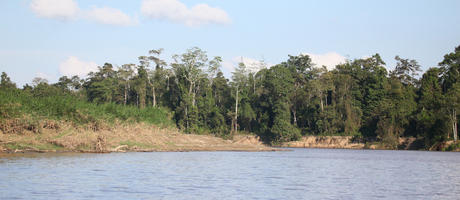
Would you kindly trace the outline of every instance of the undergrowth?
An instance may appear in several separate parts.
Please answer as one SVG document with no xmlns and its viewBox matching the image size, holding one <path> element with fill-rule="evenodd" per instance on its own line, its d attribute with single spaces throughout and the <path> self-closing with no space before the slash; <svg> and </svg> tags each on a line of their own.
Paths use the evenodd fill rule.
<svg viewBox="0 0 460 200">
<path fill-rule="evenodd" d="M 77 125 L 100 124 L 112 124 L 116 122 L 127 123 L 137 123 L 141 122 L 166 127 L 174 126 L 170 114 L 166 109 L 149 107 L 140 109 L 134 106 L 126 106 L 113 103 L 96 104 L 77 97 L 70 94 L 60 94 L 45 96 L 35 96 L 28 92 L 16 89 L 9 90 L 0 90 L 0 129 L 5 132 L 4 128 L 15 126 L 30 130 L 38 133 L 40 128 L 39 123 L 47 120 L 64 121 L 71 122 Z"/>
</svg>

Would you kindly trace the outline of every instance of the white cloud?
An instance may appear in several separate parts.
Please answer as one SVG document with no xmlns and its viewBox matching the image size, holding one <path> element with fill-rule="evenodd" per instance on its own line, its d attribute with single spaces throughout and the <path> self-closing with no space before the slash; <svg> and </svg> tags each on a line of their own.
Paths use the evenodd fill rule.
<svg viewBox="0 0 460 200">
<path fill-rule="evenodd" d="M 80 9 L 77 3 L 73 0 L 33 0 L 30 4 L 30 9 L 39 17 L 54 19 L 65 21 L 76 19 L 81 19 L 81 18 L 96 22 L 96 23 L 112 25 L 127 26 L 136 24 L 136 21 L 132 19 L 133 18 L 118 9 L 107 7 L 100 7 L 102 8 L 94 7 L 91 9 L 86 11 Z"/>
<path fill-rule="evenodd" d="M 135 20 L 134 20 L 128 15 L 117 9 L 108 7 L 96 8 L 98 7 L 93 7 L 92 9 L 87 12 L 85 16 L 90 20 L 103 24 L 116 25 L 123 26 L 127 26 L 136 24 Z"/>
<path fill-rule="evenodd" d="M 33 12 L 39 17 L 55 19 L 62 20 L 70 20 L 76 18 L 78 14 L 79 10 L 77 3 L 72 0 L 32 0 L 31 4 L 30 2 L 30 7 Z"/>
<path fill-rule="evenodd" d="M 35 76 L 36 77 L 48 80 L 51 79 L 51 76 L 47 74 L 41 72 L 37 72 Z"/>
<path fill-rule="evenodd" d="M 181 2 L 177 0 L 143 0 L 141 7 L 141 12 L 143 15 L 153 19 L 168 20 L 178 23 L 184 24 L 188 26 L 197 26 L 211 24 L 228 24 L 232 22 L 228 15 L 225 11 L 219 8 L 212 7 L 206 4 L 198 4 L 190 8 Z"/>
<path fill-rule="evenodd" d="M 260 60 L 255 59 L 246 57 L 238 56 L 239 57 L 235 57 L 230 60 L 224 60 L 222 63 L 222 71 L 226 77 L 230 78 L 231 76 L 231 72 L 234 72 L 236 67 L 242 62 L 244 63 L 249 73 L 250 72 L 255 73 L 262 69 L 262 66 L 266 66 L 264 67 L 269 68 L 274 65 L 270 63 L 264 63 Z"/>
<path fill-rule="evenodd" d="M 265 63 L 260 60 L 252 59 L 254 58 L 242 57 L 235 57 L 233 60 L 233 62 L 237 64 L 241 63 L 241 62 L 245 64 L 247 70 L 250 72 L 256 73 L 264 67 L 268 68 L 274 65 Z"/>
<path fill-rule="evenodd" d="M 318 67 L 326 66 L 328 70 L 330 70 L 334 69 L 336 65 L 340 64 L 345 63 L 347 59 L 343 56 L 339 54 L 334 52 L 330 52 L 330 53 L 323 54 L 319 54 L 305 53 L 302 55 L 309 55 L 312 60 L 313 63 L 317 65 L 315 66 Z"/>
<path fill-rule="evenodd" d="M 98 66 L 96 63 L 92 62 L 87 62 L 79 60 L 76 56 L 71 56 L 66 60 L 60 64 L 59 69 L 61 75 L 70 77 L 76 75 L 80 76 L 81 77 L 85 76 L 90 72 L 94 72 L 98 70 Z"/>
</svg>

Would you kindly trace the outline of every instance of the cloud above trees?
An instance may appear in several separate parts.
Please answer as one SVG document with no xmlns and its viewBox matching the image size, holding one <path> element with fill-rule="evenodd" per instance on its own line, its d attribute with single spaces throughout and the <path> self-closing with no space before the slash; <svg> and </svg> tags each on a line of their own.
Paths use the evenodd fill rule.
<svg viewBox="0 0 460 200">
<path fill-rule="evenodd" d="M 127 26 L 136 24 L 136 20 L 132 17 L 117 9 L 108 7 L 97 7 L 93 6 L 90 10 L 81 10 L 76 1 L 72 0 L 32 0 L 30 4 L 30 9 L 35 13 L 37 17 L 44 18 L 53 19 L 63 21 L 68 21 L 80 19 L 84 19 L 101 24 L 115 25 L 120 26 Z"/>
<path fill-rule="evenodd" d="M 221 9 L 216 7 L 212 7 L 206 4 L 198 4 L 193 6 L 189 8 L 183 3 L 177 0 L 143 0 L 141 7 L 141 13 L 148 18 L 160 20 L 165 20 L 177 23 L 185 24 L 187 26 L 198 26 L 212 24 L 227 24 L 231 23 L 231 19 L 225 11 Z"/>
<path fill-rule="evenodd" d="M 62 20 L 64 21 L 67 20 L 75 19 L 80 11 L 80 10 L 76 2 L 72 0 L 32 0 L 30 4 L 30 8 L 38 17 Z"/>
<path fill-rule="evenodd" d="M 166 21 L 185 25 L 191 27 L 195 27 L 214 24 L 230 24 L 231 20 L 227 12 L 222 9 L 205 4 L 199 4 L 189 7 L 178 0 L 142 0 L 140 12 L 146 19 L 151 20 Z M 37 17 L 52 19 L 63 21 L 70 21 L 84 19 L 97 23 L 120 26 L 128 26 L 138 24 L 138 20 L 118 9 L 105 6 L 101 7 L 92 6 L 90 9 L 81 9 L 76 0 L 31 0 L 29 7 Z"/>
<path fill-rule="evenodd" d="M 326 66 L 327 69 L 330 70 L 334 69 L 336 65 L 346 63 L 347 59 L 343 56 L 335 52 L 331 52 L 323 54 L 303 53 L 303 55 L 308 55 L 312 60 L 312 61 L 315 65 L 315 67 L 319 67 Z"/>
<path fill-rule="evenodd" d="M 137 23 L 133 18 L 121 11 L 117 9 L 108 7 L 104 7 L 100 8 L 96 7 L 93 7 L 92 9 L 86 12 L 85 16 L 90 20 L 101 24 L 105 24 L 123 26 L 128 26 L 133 25 Z"/>
<path fill-rule="evenodd" d="M 82 77 L 86 76 L 89 72 L 94 72 L 98 70 L 98 65 L 94 62 L 83 61 L 78 58 L 74 56 L 69 56 L 68 58 L 59 65 L 59 71 L 62 76 L 66 76 L 70 77 L 76 75 Z"/>
</svg>

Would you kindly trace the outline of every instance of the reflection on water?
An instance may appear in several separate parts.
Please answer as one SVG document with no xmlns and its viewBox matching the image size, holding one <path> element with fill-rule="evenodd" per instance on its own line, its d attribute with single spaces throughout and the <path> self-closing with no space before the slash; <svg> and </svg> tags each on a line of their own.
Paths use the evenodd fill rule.
<svg viewBox="0 0 460 200">
<path fill-rule="evenodd" d="M 69 154 L 0 154 L 0 199 L 215 199 L 460 199 L 460 154 L 445 152 L 391 151 L 306 149 L 297 149 L 287 152 L 201 152 L 153 153 Z"/>
</svg>

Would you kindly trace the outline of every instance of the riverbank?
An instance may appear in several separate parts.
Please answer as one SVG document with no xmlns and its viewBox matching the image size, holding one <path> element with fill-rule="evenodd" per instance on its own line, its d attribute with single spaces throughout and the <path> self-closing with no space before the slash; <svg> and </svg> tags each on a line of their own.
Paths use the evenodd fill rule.
<svg viewBox="0 0 460 200">
<path fill-rule="evenodd" d="M 284 143 L 280 146 L 282 147 L 297 148 L 323 148 L 344 149 L 362 149 L 366 146 L 365 145 L 364 143 L 357 142 L 353 142 L 352 137 L 350 136 L 306 136 L 301 139 L 302 140 Z"/>
<path fill-rule="evenodd" d="M 385 145 L 381 143 L 375 142 L 371 142 L 365 143 L 355 139 L 351 136 L 304 136 L 301 140 L 283 143 L 280 147 L 297 148 L 317 148 L 340 149 L 367 149 L 382 150 L 386 150 L 390 149 Z M 423 140 L 414 138 L 406 138 L 402 137 L 398 139 L 397 150 L 423 150 Z M 453 145 L 453 141 L 448 141 L 444 142 L 438 143 L 427 150 L 434 151 L 460 151 L 459 143 L 457 146 Z"/>
<path fill-rule="evenodd" d="M 138 123 L 130 125 L 126 124 L 113 125 L 104 127 L 94 130 L 83 127 L 76 128 L 70 124 L 62 123 L 59 126 L 43 128 L 38 134 L 31 131 L 26 131 L 21 134 L 6 134 L 0 133 L 0 152 L 16 153 L 23 152 L 74 152 L 97 153 L 120 152 L 137 152 L 190 151 L 275 151 L 279 149 L 269 147 L 263 144 L 259 141 L 258 137 L 250 135 L 235 135 L 232 140 L 227 140 L 210 135 L 206 135 L 184 134 L 173 128 L 162 128 L 157 126 Z"/>
<path fill-rule="evenodd" d="M 210 135 L 183 134 L 174 128 L 160 127 L 143 123 L 100 125 L 96 128 L 91 125 L 85 126 L 76 126 L 72 123 L 62 122 L 47 121 L 43 127 L 38 131 L 33 129 L 29 130 L 25 129 L 19 133 L 4 133 L 0 131 L 0 152 L 7 153 L 46 152 L 71 152 L 94 153 L 125 152 L 171 152 L 194 151 L 278 151 L 282 149 L 267 146 L 260 141 L 259 137 L 252 135 L 236 135 L 231 139 L 224 139 Z M 301 140 L 284 143 L 277 147 L 288 148 L 317 148 L 340 149 L 389 149 L 380 143 L 364 143 L 355 139 L 351 136 L 304 136 Z M 398 150 L 418 150 L 422 149 L 422 141 L 415 138 L 399 138 Z M 459 145 L 455 146 L 452 141 L 440 143 L 428 150 L 433 151 L 460 151 Z"/>
</svg>

